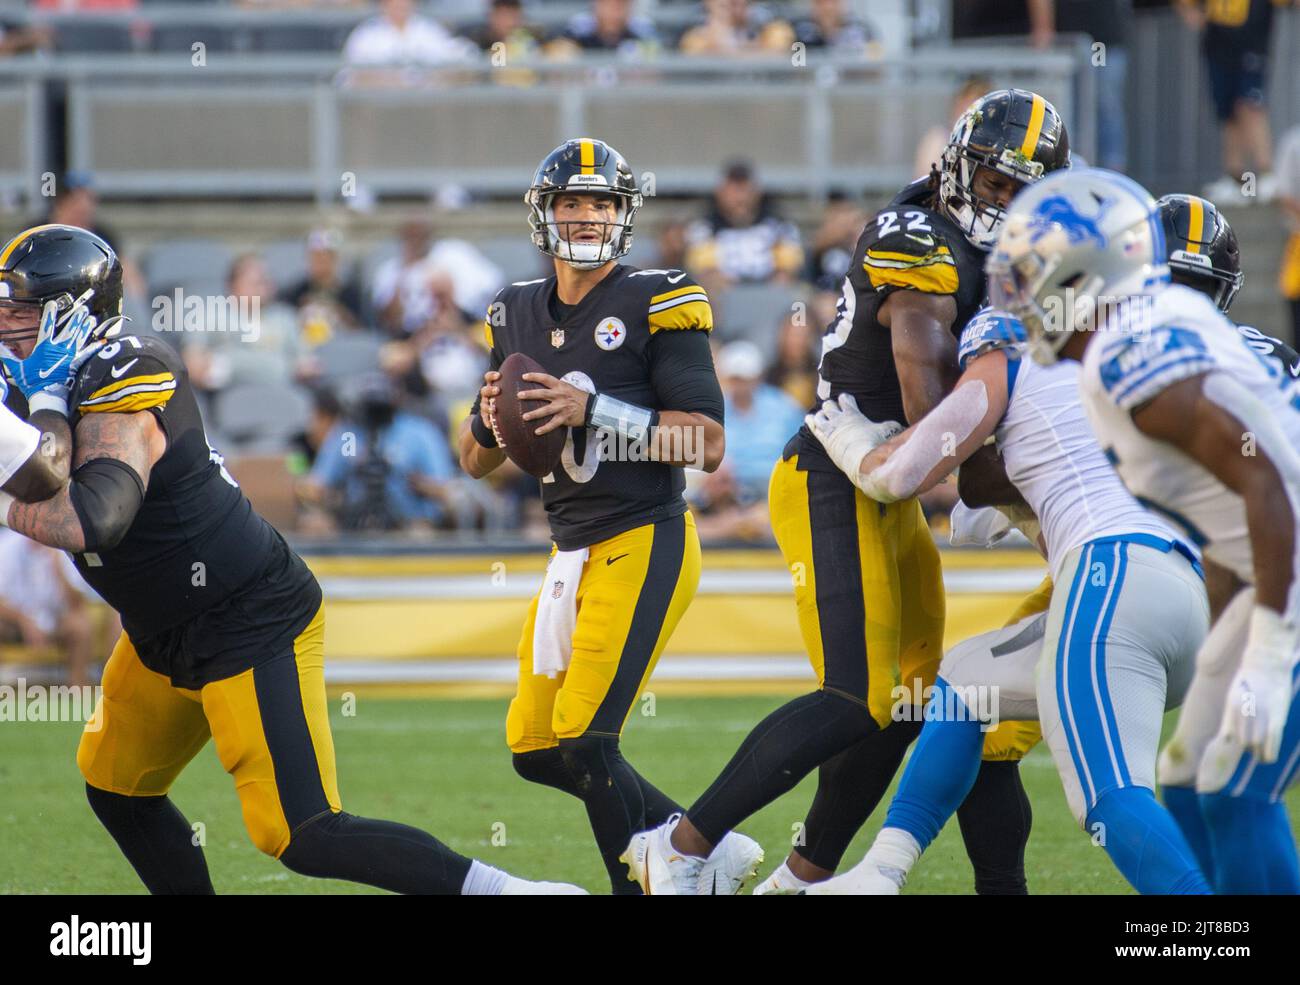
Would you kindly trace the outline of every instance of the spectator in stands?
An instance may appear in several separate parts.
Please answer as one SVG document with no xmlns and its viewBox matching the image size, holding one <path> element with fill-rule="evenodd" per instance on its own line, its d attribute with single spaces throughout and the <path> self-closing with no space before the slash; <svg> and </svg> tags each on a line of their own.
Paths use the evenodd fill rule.
<svg viewBox="0 0 1300 985">
<path fill-rule="evenodd" d="M 492 80 L 498 84 L 518 86 L 531 86 L 537 81 L 537 74 L 532 70 L 514 67 L 519 62 L 534 58 L 541 49 L 542 33 L 526 22 L 523 0 L 488 0 L 485 22 L 469 33 L 468 39 L 488 58 L 493 68 Z"/>
<path fill-rule="evenodd" d="M 21 643 L 36 648 L 57 646 L 66 657 L 68 683 L 78 686 L 88 685 L 94 625 L 88 599 L 78 588 L 80 578 L 67 554 L 47 547 L 7 529 L 0 531 L 0 641 Z"/>
<path fill-rule="evenodd" d="M 614 53 L 624 57 L 641 58 L 652 56 L 659 50 L 659 39 L 653 22 L 633 15 L 631 0 L 592 0 L 591 9 L 572 18 L 568 24 L 547 46 L 548 55 L 558 58 L 571 58 L 581 52 Z"/>
<path fill-rule="evenodd" d="M 319 386 L 311 388 L 311 411 L 303 431 L 292 438 L 289 456 L 289 471 L 294 475 L 303 475 L 311 469 L 327 439 L 339 423 L 342 415 L 342 403 L 332 387 Z"/>
<path fill-rule="evenodd" d="M 296 310 L 299 318 L 301 343 L 308 347 L 319 345 L 338 332 L 360 328 L 362 324 L 363 297 L 360 286 L 354 278 L 345 275 L 340 258 L 341 237 L 334 230 L 318 229 L 310 233 L 307 240 L 307 272 L 304 278 L 284 291 L 281 298 Z"/>
<path fill-rule="evenodd" d="M 868 219 L 867 212 L 841 192 L 832 192 L 810 246 L 806 278 L 817 290 L 839 293 L 844 277 L 847 273 L 858 240 Z"/>
<path fill-rule="evenodd" d="M 803 255 L 797 227 L 779 216 L 764 194 L 751 165 L 745 161 L 734 161 L 726 166 L 714 193 L 712 207 L 705 217 L 692 224 L 688 233 L 687 266 L 709 291 L 719 292 L 737 283 L 788 283 L 796 280 L 803 267 Z"/>
<path fill-rule="evenodd" d="M 7 24 L 0 27 L 0 57 L 50 49 L 55 46 L 56 34 L 51 24 Z"/>
<path fill-rule="evenodd" d="M 974 75 L 965 80 L 953 96 L 945 123 L 931 128 L 923 135 L 918 143 L 913 168 L 913 175 L 919 178 L 927 175 L 941 164 L 942 155 L 950 139 L 952 130 L 959 118 L 972 103 L 995 88 L 991 80 L 985 75 Z"/>
<path fill-rule="evenodd" d="M 1057 34 L 1083 34 L 1104 47 L 1093 52 L 1097 130 L 1097 163 L 1103 167 L 1123 172 L 1127 165 L 1127 130 L 1126 87 L 1129 39 L 1133 29 L 1133 0 L 1028 0 L 1031 44 L 1039 50 L 1046 50 L 1054 44 Z"/>
<path fill-rule="evenodd" d="M 304 528 L 317 532 L 328 529 L 383 531 L 427 530 L 448 518 L 449 484 L 457 472 L 447 439 L 429 420 L 402 409 L 400 393 L 383 374 L 372 374 L 362 380 L 343 420 L 325 437 L 309 474 L 297 484 L 300 498 L 314 513 Z"/>
<path fill-rule="evenodd" d="M 237 256 L 231 263 L 226 277 L 227 303 L 221 307 L 221 324 L 204 325 L 204 331 L 184 334 L 182 352 L 191 381 L 199 391 L 214 393 L 233 383 L 289 384 L 299 375 L 302 350 L 297 313 L 290 305 L 276 299 L 275 288 L 264 261 L 258 253 L 250 252 Z"/>
<path fill-rule="evenodd" d="M 718 377 L 723 387 L 728 454 L 718 471 L 692 476 L 692 499 L 701 512 L 701 534 L 717 538 L 766 539 L 768 526 L 767 489 L 772 469 L 791 434 L 799 428 L 805 410 L 782 391 L 763 382 L 764 358 L 758 347 L 749 341 L 736 341 L 723 346 L 717 357 Z"/>
<path fill-rule="evenodd" d="M 792 26 L 796 40 L 811 50 L 828 50 L 838 54 L 879 54 L 880 46 L 874 31 L 868 22 L 851 17 L 846 0 L 812 0 L 809 16 L 795 20 Z"/>
<path fill-rule="evenodd" d="M 793 312 L 784 319 L 778 333 L 775 358 L 765 376 L 765 383 L 784 392 L 800 407 L 810 410 L 814 405 L 817 387 L 820 345 L 818 335 L 822 321 L 813 319 L 807 314 Z"/>
<path fill-rule="evenodd" d="M 464 61 L 478 54 L 472 42 L 455 36 L 438 23 L 417 13 L 415 0 L 379 0 L 376 15 L 360 23 L 347 38 L 343 52 L 344 61 L 355 71 L 349 76 L 350 80 L 375 85 L 402 85 L 418 83 L 429 78 L 422 68 L 440 63 Z"/>
<path fill-rule="evenodd" d="M 788 22 L 774 17 L 762 6 L 743 0 L 704 0 L 705 20 L 684 33 L 679 43 L 679 51 L 689 55 L 738 56 L 765 54 L 789 55 L 796 35 Z"/>
<path fill-rule="evenodd" d="M 1279 287 L 1284 298 L 1289 304 L 1292 326 L 1292 345 L 1300 338 L 1300 125 L 1286 133 L 1280 142 L 1277 153 L 1277 167 L 1278 199 L 1289 233 L 1279 277 Z"/>
<path fill-rule="evenodd" d="M 689 222 L 675 218 L 664 221 L 659 227 L 656 234 L 656 244 L 657 254 L 654 260 L 649 266 L 656 269 L 685 269 L 687 264 Z"/>
<path fill-rule="evenodd" d="M 1202 33 L 1202 49 L 1221 135 L 1224 175 L 1204 190 L 1205 197 L 1225 205 L 1242 196 L 1244 175 L 1250 167 L 1256 175 L 1254 191 L 1260 200 L 1268 200 L 1277 192 L 1272 170 L 1272 141 L 1266 106 L 1265 87 L 1274 6 L 1281 6 L 1280 0 L 1243 0 L 1237 3 L 1201 2 L 1197 0 L 1175 0 L 1186 24 Z"/>
</svg>

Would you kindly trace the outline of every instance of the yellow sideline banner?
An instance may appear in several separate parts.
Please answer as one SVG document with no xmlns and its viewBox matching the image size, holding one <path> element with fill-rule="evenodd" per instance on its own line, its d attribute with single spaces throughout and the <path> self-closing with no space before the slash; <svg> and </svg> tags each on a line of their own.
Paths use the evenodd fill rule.
<svg viewBox="0 0 1300 985">
<path fill-rule="evenodd" d="M 514 655 L 527 606 L 545 568 L 545 554 L 381 557 L 307 557 L 326 590 L 327 652 L 332 660 L 380 661 L 446 659 L 499 659 Z M 778 552 L 774 551 L 705 551 L 702 588 L 672 638 L 666 653 L 707 656 L 802 654 L 789 580 Z M 1010 551 L 946 551 L 942 559 L 948 584 L 946 645 L 998 626 L 1043 575 L 1044 563 L 1034 552 Z"/>
</svg>

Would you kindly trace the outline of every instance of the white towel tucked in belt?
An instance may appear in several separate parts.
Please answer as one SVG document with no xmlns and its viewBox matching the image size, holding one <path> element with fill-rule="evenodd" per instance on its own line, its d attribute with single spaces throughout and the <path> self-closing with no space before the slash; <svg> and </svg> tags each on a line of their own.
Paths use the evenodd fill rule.
<svg viewBox="0 0 1300 985">
<path fill-rule="evenodd" d="M 533 641 L 533 674 L 552 678 L 567 670 L 572 654 L 572 639 L 576 624 L 576 600 L 579 583 L 588 554 L 587 547 L 577 550 L 556 552 L 549 561 L 536 613 Z"/>
</svg>

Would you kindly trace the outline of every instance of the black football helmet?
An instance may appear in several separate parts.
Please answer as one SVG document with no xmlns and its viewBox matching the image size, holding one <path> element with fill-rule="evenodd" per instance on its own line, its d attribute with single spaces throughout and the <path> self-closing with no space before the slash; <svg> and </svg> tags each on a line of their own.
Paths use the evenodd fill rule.
<svg viewBox="0 0 1300 985">
<path fill-rule="evenodd" d="M 48 224 L 30 228 L 15 237 L 0 250 L 0 307 L 30 306 L 39 314 L 30 331 L 0 333 L 0 343 L 34 341 L 47 305 L 53 304 L 56 327 L 61 325 L 77 307 L 84 307 L 95 320 L 92 337 L 112 335 L 121 327 L 123 302 L 122 265 L 114 250 L 102 239 L 86 229 L 68 225 Z"/>
<path fill-rule="evenodd" d="M 987 250 L 995 242 L 1005 210 L 975 193 L 974 180 L 979 167 L 991 169 L 1028 185 L 1050 172 L 1070 166 L 1069 138 L 1063 122 L 1052 104 L 1036 93 L 1018 89 L 993 90 L 973 103 L 956 122 L 939 168 L 938 207 L 959 226 L 973 244 Z"/>
<path fill-rule="evenodd" d="M 1244 281 L 1237 238 L 1228 222 L 1213 203 L 1197 196 L 1184 194 L 1170 194 L 1159 199 L 1157 205 L 1166 243 L 1171 280 L 1207 294 L 1222 312 L 1227 313 Z"/>
<path fill-rule="evenodd" d="M 545 157 L 538 167 L 525 199 L 529 206 L 532 241 L 543 253 L 560 259 L 579 269 L 593 269 L 627 254 L 631 248 L 634 217 L 644 202 L 633 173 L 622 155 L 603 141 L 589 138 L 576 138 L 565 142 Z M 572 242 L 562 235 L 552 209 L 554 195 L 565 193 L 613 195 L 619 204 L 616 222 L 598 224 L 606 227 L 601 243 Z"/>
</svg>

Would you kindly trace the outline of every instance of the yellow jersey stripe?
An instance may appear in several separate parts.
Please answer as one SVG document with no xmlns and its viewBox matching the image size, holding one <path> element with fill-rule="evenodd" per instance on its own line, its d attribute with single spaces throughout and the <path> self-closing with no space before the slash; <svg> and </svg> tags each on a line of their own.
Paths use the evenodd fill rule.
<svg viewBox="0 0 1300 985">
<path fill-rule="evenodd" d="M 3 267 L 8 261 L 15 250 L 27 239 L 32 235 L 44 229 L 52 228 L 58 224 L 50 223 L 32 227 L 24 231 L 14 238 L 0 254 L 0 267 Z"/>
<path fill-rule="evenodd" d="M 702 291 L 701 286 L 692 284 L 688 286 L 653 296 L 650 300 L 651 305 L 657 304 L 688 293 Z"/>
<path fill-rule="evenodd" d="M 97 400 L 112 394 L 126 387 L 143 384 L 165 384 L 174 381 L 174 375 L 168 371 L 163 373 L 131 376 L 109 384 L 93 392 L 85 402 Z"/>
<path fill-rule="evenodd" d="M 1045 111 L 1045 100 L 1039 94 L 1034 94 L 1030 120 L 1024 141 L 1021 146 L 1020 151 L 1025 157 L 1032 158 L 1036 149 L 1041 134 Z"/>
<path fill-rule="evenodd" d="M 1195 254 L 1200 252 L 1204 229 L 1204 210 L 1201 198 L 1193 196 L 1189 200 L 1190 207 L 1189 226 L 1189 237 L 1187 247 L 1188 252 Z"/>
<path fill-rule="evenodd" d="M 939 263 L 902 269 L 868 267 L 869 279 L 876 290 L 890 286 L 936 294 L 954 294 L 958 289 L 958 276 L 955 266 Z"/>
<path fill-rule="evenodd" d="M 84 413 L 131 413 L 165 405 L 174 393 L 174 389 L 167 389 L 131 394 L 109 403 L 89 406 L 83 404 L 80 409 Z"/>
<path fill-rule="evenodd" d="M 945 258 L 951 258 L 950 250 L 944 245 L 930 252 L 920 255 L 900 252 L 867 250 L 864 259 L 922 263 L 931 262 L 946 262 Z"/>
<path fill-rule="evenodd" d="M 589 139 L 584 138 L 580 140 L 580 155 L 581 173 L 584 175 L 590 175 L 594 174 L 594 143 Z"/>
<path fill-rule="evenodd" d="M 649 329 L 652 335 L 660 330 L 671 330 L 694 329 L 709 332 L 713 327 L 713 316 L 710 304 L 706 301 L 688 301 L 668 308 L 661 311 L 650 313 L 647 320 Z"/>
</svg>

